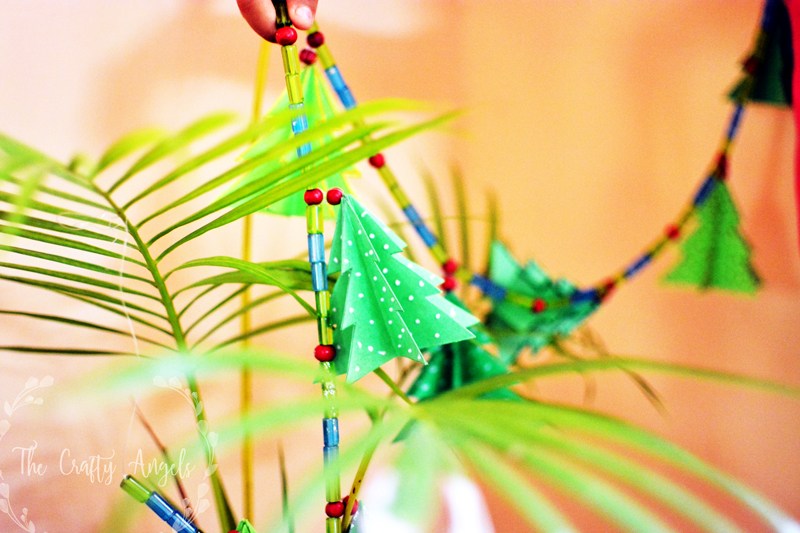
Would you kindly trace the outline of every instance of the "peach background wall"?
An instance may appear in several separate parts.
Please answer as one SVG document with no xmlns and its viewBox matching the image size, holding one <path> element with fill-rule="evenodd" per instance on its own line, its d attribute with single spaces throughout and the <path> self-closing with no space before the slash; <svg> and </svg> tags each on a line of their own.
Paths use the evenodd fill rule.
<svg viewBox="0 0 800 533">
<path fill-rule="evenodd" d="M 654 1 L 480 1 L 322 0 L 318 18 L 355 93 L 362 100 L 393 96 L 433 100 L 470 110 L 449 135 L 437 134 L 392 151 L 414 188 L 414 169 L 420 160 L 440 176 L 445 190 L 449 165 L 458 164 L 463 171 L 477 220 L 485 213 L 484 190 L 493 188 L 502 208 L 503 234 L 519 258 L 535 258 L 547 271 L 585 285 L 599 280 L 629 261 L 677 214 L 711 161 L 730 109 L 722 96 L 738 74 L 738 62 L 751 43 L 762 3 L 754 0 Z M 112 139 L 133 128 L 153 124 L 177 127 L 207 112 L 225 108 L 248 114 L 258 41 L 237 14 L 233 0 L 115 0 L 3 0 L 0 7 L 0 130 L 65 159 L 78 150 L 95 155 Z M 765 289 L 753 299 L 664 288 L 658 278 L 676 257 L 673 253 L 619 292 L 589 322 L 614 353 L 678 362 L 800 384 L 800 264 L 792 203 L 791 166 L 794 137 L 789 111 L 754 105 L 747 112 L 731 165 L 732 185 Z M 666 418 L 653 411 L 627 379 L 608 375 L 599 380 L 595 406 L 625 416 L 672 438 L 768 495 L 796 516 L 800 516 L 799 405 L 787 399 L 676 379 L 653 378 L 669 409 Z M 55 461 L 64 447 L 77 454 L 124 453 L 132 430 L 129 406 L 83 406 L 65 401 L 57 414 L 19 416 L 0 448 L 0 468 L 20 507 L 26 506 L 43 531 L 97 530 L 111 486 L 53 474 L 47 486 L 19 473 L 19 456 L 5 447 L 38 440 L 43 461 Z M 99 363 L 0 354 L 0 400 L 12 399 L 30 376 L 54 375 L 57 383 L 92 369 Z M 3 321 L 0 337 L 14 343 L 59 333 L 39 324 Z M 540 386 L 549 397 L 581 402 L 582 382 L 577 378 Z M 24 306 L 31 298 L 17 286 L 2 284 L 0 307 Z M 209 239 L 209 254 L 236 254 L 239 246 L 229 235 Z M 280 86 L 279 65 L 273 53 L 270 101 Z M 267 258 L 288 244 L 274 239 L 259 252 Z M 209 403 L 231 399 L 230 390 L 211 389 Z M 382 195 L 374 176 L 364 177 L 364 189 Z M 16 530 L 5 515 L 0 513 L 0 531 Z M 83 505 L 66 491 L 77 490 L 94 505 Z M 268 475 L 270 450 L 259 450 L 266 457 L 260 471 Z M 511 522 L 498 531 L 525 531 Z M 281 337 L 263 342 L 281 346 Z M 228 485 L 237 493 L 235 476 Z"/>
</svg>

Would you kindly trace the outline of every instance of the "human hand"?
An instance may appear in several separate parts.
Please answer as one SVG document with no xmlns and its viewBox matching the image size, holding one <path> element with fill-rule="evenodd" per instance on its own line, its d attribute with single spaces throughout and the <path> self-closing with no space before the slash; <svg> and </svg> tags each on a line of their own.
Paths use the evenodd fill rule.
<svg viewBox="0 0 800 533">
<path fill-rule="evenodd" d="M 271 0 L 236 0 L 242 15 L 256 33 L 271 42 L 275 42 L 276 22 L 276 12 Z M 318 0 L 287 0 L 288 12 L 294 26 L 301 30 L 308 30 L 313 23 Z"/>
</svg>

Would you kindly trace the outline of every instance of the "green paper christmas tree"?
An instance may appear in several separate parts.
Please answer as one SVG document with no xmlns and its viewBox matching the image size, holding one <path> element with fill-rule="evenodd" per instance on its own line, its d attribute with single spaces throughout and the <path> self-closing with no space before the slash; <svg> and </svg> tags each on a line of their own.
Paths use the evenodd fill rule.
<svg viewBox="0 0 800 533">
<path fill-rule="evenodd" d="M 240 533 L 256 533 L 255 528 L 246 520 L 241 520 L 235 532 Z"/>
<path fill-rule="evenodd" d="M 396 357 L 405 357 L 424 364 L 422 349 L 468 339 L 474 336 L 467 328 L 478 321 L 475 317 L 443 298 L 438 286 L 442 279 L 398 254 L 407 246 L 399 237 L 349 195 L 342 199 L 332 246 L 329 273 L 340 273 L 331 297 L 331 321 L 337 353 L 334 365 L 337 373 L 346 373 L 348 382 L 354 382 Z"/>
<path fill-rule="evenodd" d="M 755 293 L 761 282 L 751 263 L 751 248 L 739 231 L 740 217 L 727 186 L 724 182 L 717 182 L 707 199 L 697 211 L 699 226 L 682 244 L 683 259 L 664 279 L 669 282 L 694 285 L 703 289 L 714 288 L 750 294 Z"/>
<path fill-rule="evenodd" d="M 746 72 L 730 92 L 729 97 L 735 101 L 742 101 L 746 98 L 752 101 L 782 106 L 792 106 L 792 78 L 794 63 L 790 18 L 784 2 L 775 2 L 772 15 L 772 22 L 768 31 L 763 34 L 764 41 L 761 56 L 753 65 L 755 69 L 753 78 Z M 746 62 L 745 69 L 749 66 Z"/>
<path fill-rule="evenodd" d="M 534 313 L 530 308 L 505 300 L 495 301 L 492 312 L 487 316 L 487 326 L 492 334 L 497 339 L 502 359 L 510 364 L 516 360 L 521 350 L 528 347 L 535 352 L 548 345 L 557 337 L 567 336 L 597 309 L 598 304 L 596 300 L 570 302 L 571 297 L 577 292 L 577 287 L 565 279 L 552 280 L 535 262 L 530 261 L 523 267 L 511 254 L 504 244 L 499 241 L 492 243 L 489 278 L 492 282 L 510 291 L 547 302 L 567 302 L 563 305 L 546 307 L 542 312 Z"/>
<path fill-rule="evenodd" d="M 419 375 L 410 388 L 407 394 L 421 401 L 435 397 L 443 393 L 471 383 L 508 373 L 508 369 L 502 361 L 483 348 L 477 340 L 473 339 L 442 346 L 431 350 L 428 365 L 422 368 Z M 518 399 L 517 395 L 505 388 L 487 393 L 483 397 L 495 399 Z"/>
<path fill-rule="evenodd" d="M 339 113 L 335 104 L 335 99 L 325 81 L 321 79 L 314 68 L 305 68 L 300 74 L 304 98 L 304 111 L 310 127 L 324 123 Z M 291 128 L 291 122 L 287 121 L 285 125 L 272 131 L 258 142 L 245 154 L 245 158 L 255 157 L 263 153 L 294 135 Z M 305 216 L 306 205 L 301 195 L 290 195 L 290 196 L 268 207 L 265 212 L 287 216 Z M 245 176 L 241 183 L 245 184 L 295 160 L 299 156 L 293 151 L 284 155 L 284 157 L 260 166 Z M 359 176 L 354 168 L 341 173 L 334 174 L 316 185 L 324 190 L 337 187 L 348 193 L 347 180 Z M 284 91 L 270 112 L 280 112 L 289 108 L 288 94 Z M 326 136 L 320 141 L 311 144 L 311 150 L 333 139 L 331 136 Z"/>
<path fill-rule="evenodd" d="M 408 395 L 423 400 L 435 397 L 443 393 L 477 381 L 508 373 L 507 366 L 483 347 L 493 341 L 480 323 L 469 328 L 476 338 L 430 349 L 428 365 L 422 368 L 419 375 L 409 389 Z M 498 399 L 519 399 L 513 392 L 503 389 L 488 393 L 484 397 Z M 444 296 L 450 303 L 466 310 L 466 306 L 454 294 L 450 293 Z"/>
</svg>

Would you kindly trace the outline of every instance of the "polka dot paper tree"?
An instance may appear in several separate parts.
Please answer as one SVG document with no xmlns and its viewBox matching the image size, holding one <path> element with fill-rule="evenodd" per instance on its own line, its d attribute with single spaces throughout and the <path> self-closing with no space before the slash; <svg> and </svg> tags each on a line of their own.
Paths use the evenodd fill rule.
<svg viewBox="0 0 800 533">
<path fill-rule="evenodd" d="M 406 245 L 399 237 L 349 195 L 342 200 L 331 252 L 330 273 L 341 273 L 331 296 L 331 320 L 337 354 L 334 363 L 337 373 L 346 373 L 348 382 L 354 382 L 396 357 L 405 357 L 424 364 L 422 349 L 470 339 L 475 336 L 466 328 L 478 322 L 474 316 L 445 300 L 438 288 L 442 279 L 400 255 Z"/>
</svg>

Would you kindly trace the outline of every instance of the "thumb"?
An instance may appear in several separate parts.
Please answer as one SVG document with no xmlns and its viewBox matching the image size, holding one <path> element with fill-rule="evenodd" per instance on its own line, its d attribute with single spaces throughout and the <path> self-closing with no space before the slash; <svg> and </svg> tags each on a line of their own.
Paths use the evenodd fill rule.
<svg viewBox="0 0 800 533">
<path fill-rule="evenodd" d="M 290 17 L 293 23 L 298 29 L 305 30 L 309 29 L 313 24 L 318 2 L 317 0 L 288 0 L 287 5 Z"/>
</svg>

